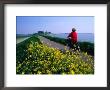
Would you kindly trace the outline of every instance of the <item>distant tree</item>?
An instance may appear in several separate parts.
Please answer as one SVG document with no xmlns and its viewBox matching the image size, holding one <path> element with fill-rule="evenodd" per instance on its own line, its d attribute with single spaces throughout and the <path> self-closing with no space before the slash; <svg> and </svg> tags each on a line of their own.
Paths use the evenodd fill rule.
<svg viewBox="0 0 110 90">
<path fill-rule="evenodd" d="M 51 34 L 51 32 L 47 32 L 46 30 L 45 35 Z"/>
<path fill-rule="evenodd" d="M 38 34 L 44 34 L 44 31 L 38 31 Z"/>
<path fill-rule="evenodd" d="M 51 34 L 51 32 L 48 32 L 48 34 Z"/>
</svg>

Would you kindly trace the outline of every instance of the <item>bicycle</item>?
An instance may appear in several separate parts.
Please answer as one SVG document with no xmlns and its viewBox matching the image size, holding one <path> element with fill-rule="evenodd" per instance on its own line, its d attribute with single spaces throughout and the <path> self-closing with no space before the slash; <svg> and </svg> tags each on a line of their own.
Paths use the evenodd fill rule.
<svg viewBox="0 0 110 90">
<path fill-rule="evenodd" d="M 80 53 L 80 48 L 78 42 L 74 43 L 72 42 L 71 38 L 67 38 L 67 45 L 65 46 L 69 47 L 70 50 L 75 51 L 79 51 Z"/>
</svg>

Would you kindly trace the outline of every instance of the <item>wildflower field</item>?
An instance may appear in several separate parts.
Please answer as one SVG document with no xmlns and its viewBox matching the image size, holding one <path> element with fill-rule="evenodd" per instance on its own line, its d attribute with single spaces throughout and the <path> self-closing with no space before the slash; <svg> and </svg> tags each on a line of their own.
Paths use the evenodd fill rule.
<svg viewBox="0 0 110 90">
<path fill-rule="evenodd" d="M 50 47 L 46 46 L 48 45 L 42 44 L 37 35 L 33 35 L 35 36 L 32 36 L 28 39 L 20 43 L 16 44 L 16 74 L 48 74 L 94 74 L 94 57 L 92 55 L 88 55 L 88 53 L 86 52 L 80 52 L 78 51 L 72 52 L 68 50 L 67 50 L 64 52 L 55 48 Z"/>
</svg>

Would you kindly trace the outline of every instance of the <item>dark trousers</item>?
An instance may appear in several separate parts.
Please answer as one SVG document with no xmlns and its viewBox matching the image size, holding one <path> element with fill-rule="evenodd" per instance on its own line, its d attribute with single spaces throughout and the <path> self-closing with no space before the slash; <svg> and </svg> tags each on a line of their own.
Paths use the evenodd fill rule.
<svg viewBox="0 0 110 90">
<path fill-rule="evenodd" d="M 74 48 L 73 47 L 75 43 L 72 42 L 71 39 L 67 39 L 67 43 L 70 48 Z"/>
<path fill-rule="evenodd" d="M 70 49 L 79 50 L 80 49 L 78 45 L 78 43 L 74 43 L 70 40 L 72 39 L 67 39 L 67 45 L 68 45 Z"/>
</svg>

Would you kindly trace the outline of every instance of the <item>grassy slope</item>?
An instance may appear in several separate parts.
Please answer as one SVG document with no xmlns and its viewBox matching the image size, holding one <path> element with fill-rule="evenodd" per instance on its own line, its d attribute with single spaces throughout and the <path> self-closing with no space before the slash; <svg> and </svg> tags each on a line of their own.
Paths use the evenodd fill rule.
<svg viewBox="0 0 110 90">
<path fill-rule="evenodd" d="M 39 39 L 35 36 L 30 37 L 29 39 L 25 40 L 24 41 L 17 44 L 16 45 L 16 54 L 17 62 L 23 63 L 22 62 L 25 58 L 26 56 L 27 58 L 27 52 L 26 51 L 31 42 L 37 42 L 41 43 Z"/>
</svg>

